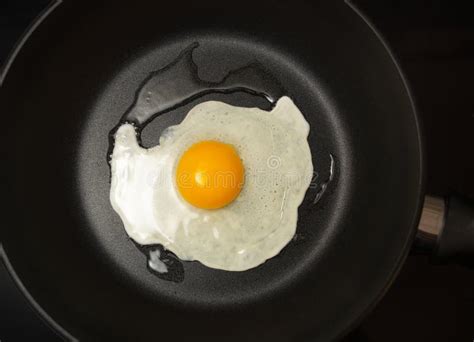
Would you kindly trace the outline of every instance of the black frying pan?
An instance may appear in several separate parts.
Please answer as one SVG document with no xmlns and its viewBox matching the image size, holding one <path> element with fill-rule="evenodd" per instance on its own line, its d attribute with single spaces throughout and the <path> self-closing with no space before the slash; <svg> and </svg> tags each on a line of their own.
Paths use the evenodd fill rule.
<svg viewBox="0 0 474 342">
<path fill-rule="evenodd" d="M 6 148 L 5 196 L 8 200 L 0 241 L 7 264 L 25 293 L 46 319 L 66 337 L 84 340 L 183 340 L 276 341 L 330 340 L 344 335 L 376 304 L 396 275 L 414 240 L 423 201 L 423 159 L 419 124 L 413 102 L 400 69 L 381 38 L 349 2 L 232 2 L 206 1 L 187 4 L 136 0 L 132 2 L 55 2 L 6 66 L 0 97 L 0 104 L 5 117 L 2 145 Z M 120 220 L 109 204 L 108 134 L 133 105 L 137 89 L 148 75 L 173 61 L 186 47 L 195 42 L 200 43 L 193 56 L 201 78 L 216 83 L 231 70 L 257 61 L 279 82 L 305 115 L 312 128 L 309 138 L 320 186 L 309 190 L 300 208 L 296 238 L 278 255 L 257 268 L 242 272 L 228 272 L 210 269 L 197 262 L 183 262 L 184 278 L 181 282 L 161 280 L 147 268 L 145 255 L 127 236 Z M 155 145 L 163 129 L 182 120 L 188 110 L 199 102 L 215 99 L 242 106 L 265 106 L 265 99 L 242 92 L 208 94 L 190 99 L 187 103 L 157 117 L 144 128 L 141 139 L 145 146 Z M 313 201 L 329 176 L 330 155 L 335 156 L 334 178 L 318 202 Z"/>
</svg>

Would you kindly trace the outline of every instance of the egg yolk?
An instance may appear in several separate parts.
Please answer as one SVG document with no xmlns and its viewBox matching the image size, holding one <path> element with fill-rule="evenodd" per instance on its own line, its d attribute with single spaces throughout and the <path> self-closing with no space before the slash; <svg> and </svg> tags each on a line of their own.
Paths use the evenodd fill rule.
<svg viewBox="0 0 474 342">
<path fill-rule="evenodd" d="M 241 160 L 235 148 L 231 145 L 216 141 L 203 141 L 193 144 L 182 156 L 177 166 L 176 175 L 177 188 L 184 199 L 191 204 L 199 208 L 206 209 L 216 209 L 224 207 L 233 201 L 239 194 L 243 185 L 244 179 L 244 168 Z"/>
</svg>

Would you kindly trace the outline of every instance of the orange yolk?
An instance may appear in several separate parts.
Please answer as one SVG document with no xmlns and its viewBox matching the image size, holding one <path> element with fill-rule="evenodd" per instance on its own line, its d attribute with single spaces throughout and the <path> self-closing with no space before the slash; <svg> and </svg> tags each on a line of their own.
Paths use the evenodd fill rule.
<svg viewBox="0 0 474 342">
<path fill-rule="evenodd" d="M 196 207 L 204 209 L 217 209 L 225 206 L 232 202 L 239 194 L 243 185 L 244 179 L 244 168 L 241 160 L 235 148 L 231 145 L 215 141 L 203 141 L 193 144 L 183 155 L 178 164 L 176 172 L 176 179 L 178 190 L 185 200 Z"/>
</svg>

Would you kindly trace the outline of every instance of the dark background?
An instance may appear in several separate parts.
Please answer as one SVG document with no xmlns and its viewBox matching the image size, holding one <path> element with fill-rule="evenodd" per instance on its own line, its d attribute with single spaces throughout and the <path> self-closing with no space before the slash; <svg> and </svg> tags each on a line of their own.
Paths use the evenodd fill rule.
<svg viewBox="0 0 474 342">
<path fill-rule="evenodd" d="M 376 0 L 359 0 L 354 2 L 371 20 L 387 40 L 398 58 L 412 88 L 424 126 L 428 173 L 427 184 L 428 193 L 440 195 L 461 194 L 474 198 L 474 13 L 469 6 L 470 1 Z M 474 341 L 474 270 L 454 265 L 432 265 L 426 256 L 412 254 L 408 259 L 395 283 L 377 307 L 362 323 L 360 327 L 346 338 L 344 342 L 359 341 L 433 341 Z M 48 329 L 29 307 L 9 277 L 2 262 L 0 262 L 0 342 L 31 341 L 60 341 L 58 337 Z M 32 20 L 49 1 L 41 0 L 0 0 L 0 65 L 4 61 L 16 41 Z"/>
</svg>

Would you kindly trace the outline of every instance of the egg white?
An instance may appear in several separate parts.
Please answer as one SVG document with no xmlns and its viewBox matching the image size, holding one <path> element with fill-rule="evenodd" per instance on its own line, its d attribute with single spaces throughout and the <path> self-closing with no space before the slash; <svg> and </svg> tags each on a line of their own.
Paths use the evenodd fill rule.
<svg viewBox="0 0 474 342">
<path fill-rule="evenodd" d="M 307 139 L 310 127 L 302 114 L 290 98 L 281 97 L 272 111 L 232 106 L 221 102 L 211 101 L 196 105 L 179 125 L 169 127 L 160 138 L 160 144 L 147 150 L 138 145 L 136 129 L 130 124 L 124 124 L 117 130 L 111 162 L 112 173 L 110 199 L 113 208 L 120 215 L 129 236 L 140 244 L 161 244 L 183 260 L 197 260 L 209 267 L 231 271 L 243 271 L 257 266 L 279 253 L 295 234 L 297 223 L 297 212 L 311 181 L 313 170 L 310 148 Z M 181 156 L 191 145 L 202 140 L 218 140 L 234 146 L 242 159 L 245 171 L 245 183 L 240 194 L 235 201 L 220 209 L 208 210 L 196 208 L 182 198 L 177 188 L 175 170 Z"/>
</svg>

